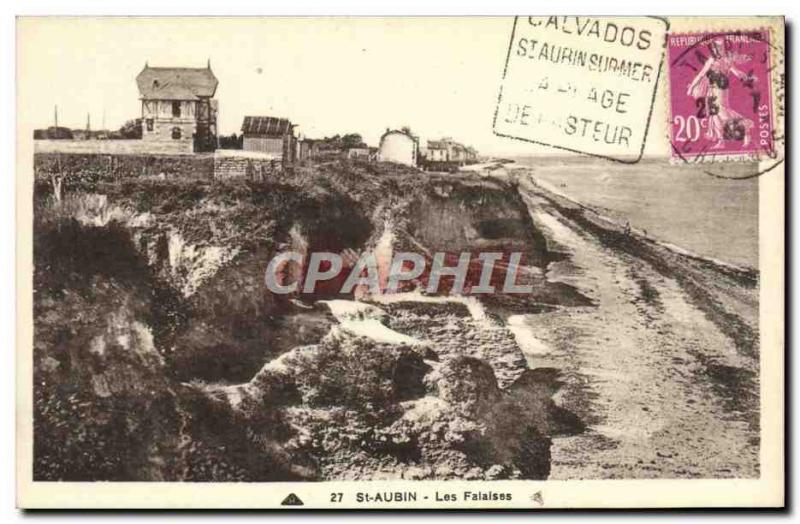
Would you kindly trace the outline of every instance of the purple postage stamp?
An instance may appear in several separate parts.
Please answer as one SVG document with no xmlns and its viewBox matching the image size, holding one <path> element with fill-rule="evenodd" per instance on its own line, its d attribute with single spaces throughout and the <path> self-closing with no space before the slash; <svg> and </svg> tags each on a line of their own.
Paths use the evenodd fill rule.
<svg viewBox="0 0 800 524">
<path fill-rule="evenodd" d="M 695 162 L 724 159 L 737 160 L 758 159 L 773 155 L 775 150 L 774 117 L 770 74 L 772 70 L 771 48 L 768 29 L 761 30 L 674 34 L 668 36 L 668 52 L 671 119 L 669 123 L 673 159 Z"/>
</svg>

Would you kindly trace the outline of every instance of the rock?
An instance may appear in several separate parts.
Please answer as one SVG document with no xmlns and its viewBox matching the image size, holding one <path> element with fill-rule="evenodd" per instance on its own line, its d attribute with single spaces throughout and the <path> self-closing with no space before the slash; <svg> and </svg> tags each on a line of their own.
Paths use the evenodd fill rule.
<svg viewBox="0 0 800 524">
<path fill-rule="evenodd" d="M 478 418 L 489 411 L 494 402 L 500 397 L 500 391 L 492 368 L 486 362 L 470 357 L 459 357 L 451 360 L 443 364 L 436 372 L 438 376 L 434 378 L 440 398 L 451 405 L 461 414 L 468 417 Z"/>
<path fill-rule="evenodd" d="M 397 402 L 419 398 L 425 395 L 426 389 L 423 380 L 424 376 L 431 370 L 430 366 L 424 362 L 423 358 L 418 354 L 414 352 L 408 352 L 398 356 L 393 369 L 392 377 L 395 399 Z"/>
<path fill-rule="evenodd" d="M 503 465 L 495 464 L 488 469 L 485 474 L 488 480 L 495 480 L 503 478 L 507 478 L 507 474 L 506 469 Z"/>
<path fill-rule="evenodd" d="M 474 467 L 469 469 L 464 476 L 464 480 L 478 480 L 484 478 L 484 474 L 482 469 L 478 467 Z"/>
<path fill-rule="evenodd" d="M 454 472 L 453 468 L 448 465 L 441 465 L 436 468 L 435 472 L 436 478 L 448 478 L 452 476 Z"/>
<path fill-rule="evenodd" d="M 406 469 L 403 474 L 403 478 L 409 480 L 418 480 L 428 478 L 430 475 L 430 470 L 427 468 L 413 466 Z"/>
</svg>

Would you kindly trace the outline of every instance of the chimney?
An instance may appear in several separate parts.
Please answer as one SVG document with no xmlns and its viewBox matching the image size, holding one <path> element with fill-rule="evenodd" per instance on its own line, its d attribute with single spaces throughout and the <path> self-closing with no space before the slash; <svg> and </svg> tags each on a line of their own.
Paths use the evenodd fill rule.
<svg viewBox="0 0 800 524">
<path fill-rule="evenodd" d="M 210 62 L 210 58 L 208 58 L 207 63 L 207 69 L 209 69 L 210 71 L 211 67 Z"/>
</svg>

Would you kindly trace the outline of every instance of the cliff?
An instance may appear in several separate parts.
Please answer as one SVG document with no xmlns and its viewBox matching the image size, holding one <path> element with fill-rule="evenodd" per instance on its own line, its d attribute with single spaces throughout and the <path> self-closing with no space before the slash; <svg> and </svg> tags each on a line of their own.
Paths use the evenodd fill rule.
<svg viewBox="0 0 800 524">
<path fill-rule="evenodd" d="M 176 174 L 138 175 L 133 171 L 75 170 L 57 200 L 47 171 L 38 171 L 35 195 L 35 478 L 41 480 L 182 480 L 193 481 L 400 478 L 547 478 L 552 436 L 580 432 L 582 423 L 552 400 L 558 388 L 557 372 L 529 369 L 515 330 L 505 322 L 515 313 L 543 310 L 542 303 L 589 303 L 564 283 L 549 282 L 542 273 L 553 258 L 513 185 L 476 176 L 434 177 L 396 165 L 332 162 L 274 174 L 257 183 L 240 180 L 217 181 Z M 536 288 L 534 296 L 466 299 L 406 292 L 390 297 L 323 293 L 310 297 L 272 295 L 264 286 L 264 270 L 272 256 L 284 250 L 374 253 L 384 257 L 403 249 L 423 253 L 513 249 L 525 252 L 525 280 Z"/>
</svg>

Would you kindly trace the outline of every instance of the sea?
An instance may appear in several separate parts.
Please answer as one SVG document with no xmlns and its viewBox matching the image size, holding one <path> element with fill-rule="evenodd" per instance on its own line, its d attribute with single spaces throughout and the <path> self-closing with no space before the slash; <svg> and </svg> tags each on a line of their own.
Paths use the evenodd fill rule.
<svg viewBox="0 0 800 524">
<path fill-rule="evenodd" d="M 666 160 L 645 158 L 635 164 L 621 164 L 601 159 L 575 157 L 520 157 L 507 167 L 517 166 L 531 169 L 533 178 L 562 194 L 595 210 L 621 224 L 628 222 L 636 230 L 646 230 L 648 236 L 672 244 L 696 254 L 740 266 L 758 268 L 758 177 L 739 179 L 723 179 L 707 174 L 708 165 L 675 165 Z M 729 165 L 725 172 L 734 177 L 756 172 L 757 164 Z"/>
</svg>

